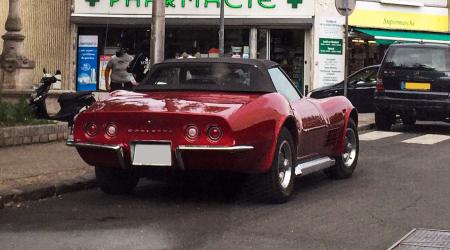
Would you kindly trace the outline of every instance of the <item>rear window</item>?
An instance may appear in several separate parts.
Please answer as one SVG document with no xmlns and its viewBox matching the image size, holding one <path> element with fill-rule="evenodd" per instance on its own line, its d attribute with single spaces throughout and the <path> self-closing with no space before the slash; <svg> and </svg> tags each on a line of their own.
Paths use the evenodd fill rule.
<svg viewBox="0 0 450 250">
<path fill-rule="evenodd" d="M 223 63 L 181 63 L 177 64 L 167 64 L 157 65 L 150 73 L 140 84 L 136 89 L 137 91 L 141 90 L 145 91 L 152 90 L 197 90 L 220 91 L 253 92 L 274 92 L 274 88 L 272 84 L 266 80 L 260 69 L 252 65 Z"/>
<path fill-rule="evenodd" d="M 384 68 L 403 68 L 421 70 L 450 71 L 450 48 L 418 47 L 396 47 L 390 49 L 384 63 Z"/>
</svg>

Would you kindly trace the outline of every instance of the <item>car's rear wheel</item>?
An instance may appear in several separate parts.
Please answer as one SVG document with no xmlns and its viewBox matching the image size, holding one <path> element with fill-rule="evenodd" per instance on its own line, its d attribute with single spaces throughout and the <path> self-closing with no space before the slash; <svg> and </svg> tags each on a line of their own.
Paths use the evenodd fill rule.
<svg viewBox="0 0 450 250">
<path fill-rule="evenodd" d="M 414 116 L 408 116 L 404 115 L 406 116 L 401 116 L 402 122 L 404 125 L 409 126 L 414 126 L 416 124 L 416 120 Z"/>
<path fill-rule="evenodd" d="M 108 194 L 123 194 L 130 193 L 136 186 L 139 180 L 139 177 L 134 171 L 117 168 L 101 167 L 95 167 L 95 173 L 97 182 L 99 186 L 102 191 Z"/>
<path fill-rule="evenodd" d="M 292 136 L 287 128 L 282 128 L 280 132 L 274 154 L 274 158 L 270 170 L 266 173 L 256 176 L 258 179 L 258 187 L 261 188 L 264 201 L 274 203 L 282 203 L 287 201 L 290 197 L 293 191 L 294 187 L 295 175 L 296 151 Z"/>
<path fill-rule="evenodd" d="M 350 118 L 347 128 L 345 132 L 344 145 L 344 149 L 343 153 L 339 156 L 335 158 L 335 165 L 331 167 L 328 171 L 329 175 L 334 178 L 339 179 L 349 178 L 353 173 L 356 167 L 359 155 L 359 138 L 356 125 L 354 121 Z"/>
<path fill-rule="evenodd" d="M 389 113 L 380 111 L 376 111 L 375 114 L 375 124 L 377 129 L 382 130 L 390 130 L 391 127 L 393 123 L 393 115 Z"/>
</svg>

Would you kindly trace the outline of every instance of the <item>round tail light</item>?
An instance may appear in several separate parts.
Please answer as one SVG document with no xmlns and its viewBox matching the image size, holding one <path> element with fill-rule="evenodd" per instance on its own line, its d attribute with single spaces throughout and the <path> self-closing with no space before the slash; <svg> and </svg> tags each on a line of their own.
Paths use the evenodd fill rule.
<svg viewBox="0 0 450 250">
<path fill-rule="evenodd" d="M 376 92 L 384 92 L 385 89 L 383 81 L 381 78 L 378 78 L 376 82 Z"/>
<path fill-rule="evenodd" d="M 192 140 L 195 139 L 199 136 L 199 132 L 198 127 L 195 126 L 195 125 L 191 125 L 186 128 L 186 136 L 187 138 Z"/>
<path fill-rule="evenodd" d="M 217 126 L 212 126 L 208 128 L 207 133 L 209 139 L 215 141 L 219 141 L 222 136 L 222 130 Z"/>
<path fill-rule="evenodd" d="M 106 126 L 106 134 L 111 137 L 113 137 L 117 135 L 118 129 L 116 125 L 111 123 Z"/>
<path fill-rule="evenodd" d="M 85 130 L 86 134 L 92 137 L 96 135 L 98 131 L 98 129 L 96 125 L 97 124 L 90 122 L 92 123 L 88 123 L 85 127 Z"/>
</svg>

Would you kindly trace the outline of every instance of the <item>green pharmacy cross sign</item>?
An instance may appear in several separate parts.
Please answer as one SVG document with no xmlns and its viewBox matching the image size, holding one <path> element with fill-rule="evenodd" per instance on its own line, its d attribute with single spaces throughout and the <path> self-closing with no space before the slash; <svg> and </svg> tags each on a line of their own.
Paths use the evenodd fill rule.
<svg viewBox="0 0 450 250">
<path fill-rule="evenodd" d="M 88 4 L 93 7 L 95 6 L 96 2 L 99 2 L 101 0 L 87 0 L 85 1 L 90 3 Z"/>
<path fill-rule="evenodd" d="M 258 4 L 262 7 L 268 9 L 275 8 L 276 4 L 270 5 L 267 4 L 272 0 L 257 0 Z M 291 4 L 292 9 L 297 9 L 299 4 L 303 4 L 303 0 L 286 0 L 287 4 Z M 226 5 L 231 8 L 242 8 L 242 4 L 232 4 L 231 5 L 230 0 L 225 0 Z M 207 7 L 209 2 L 210 3 L 214 3 L 219 7 L 220 0 L 205 0 L 205 7 Z M 84 0 L 89 3 L 89 6 L 94 7 L 97 5 L 95 4 L 101 1 L 99 0 Z M 165 0 L 166 2 L 166 7 L 175 7 L 174 0 Z M 115 5 L 120 0 L 108 0 L 110 1 L 110 5 L 111 7 Z M 148 7 L 149 3 L 154 1 L 152 0 L 143 0 L 145 3 L 145 7 Z M 197 9 L 199 6 L 200 8 L 200 0 L 195 0 Z M 181 7 L 184 7 L 185 5 L 186 0 L 181 0 Z M 248 0 L 248 7 L 251 8 L 252 6 L 252 0 Z M 136 0 L 137 7 L 140 7 L 140 0 Z M 130 3 L 130 0 L 126 0 L 126 6 L 128 7 Z M 188 0 L 191 1 L 193 0 Z"/>
<path fill-rule="evenodd" d="M 287 0 L 287 3 L 290 4 L 291 4 L 292 8 L 297 8 L 298 6 L 298 4 L 302 4 L 303 0 Z"/>
</svg>

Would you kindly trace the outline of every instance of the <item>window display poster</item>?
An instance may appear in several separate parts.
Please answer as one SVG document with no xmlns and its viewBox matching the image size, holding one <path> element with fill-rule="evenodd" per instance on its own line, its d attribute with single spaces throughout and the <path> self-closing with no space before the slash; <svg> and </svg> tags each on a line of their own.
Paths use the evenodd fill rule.
<svg viewBox="0 0 450 250">
<path fill-rule="evenodd" d="M 77 83 L 76 87 L 77 91 L 93 91 L 97 90 L 97 76 L 98 54 L 98 36 L 94 35 L 80 35 L 78 43 L 77 78 Z"/>
<path fill-rule="evenodd" d="M 324 18 L 321 18 L 319 24 L 318 45 L 318 78 L 319 86 L 314 87 L 320 87 L 332 85 L 340 82 L 344 80 L 345 61 L 344 46 L 344 25 L 345 19 L 341 17 L 328 17 Z"/>
<path fill-rule="evenodd" d="M 100 58 L 100 64 L 99 69 L 100 67 L 99 74 L 99 90 L 103 90 L 106 91 L 106 87 L 105 76 L 106 67 L 108 63 L 112 56 L 110 55 L 101 55 Z"/>
</svg>

